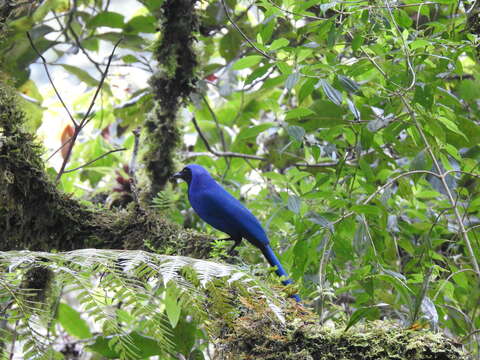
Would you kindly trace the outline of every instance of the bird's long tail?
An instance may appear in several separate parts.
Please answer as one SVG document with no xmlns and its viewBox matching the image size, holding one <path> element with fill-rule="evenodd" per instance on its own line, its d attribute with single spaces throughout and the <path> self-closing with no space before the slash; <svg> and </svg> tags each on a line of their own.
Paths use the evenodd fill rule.
<svg viewBox="0 0 480 360">
<path fill-rule="evenodd" d="M 281 281 L 285 285 L 291 284 L 293 282 L 292 280 L 288 278 L 288 275 L 282 266 L 280 262 L 270 246 L 266 245 L 261 247 L 261 250 L 267 260 L 271 266 L 275 267 L 276 265 L 276 269 L 275 271 L 277 275 L 281 277 L 283 276 L 287 278 L 287 279 Z M 294 298 L 297 302 L 300 302 L 300 297 L 296 294 L 295 294 L 290 297 Z"/>
</svg>

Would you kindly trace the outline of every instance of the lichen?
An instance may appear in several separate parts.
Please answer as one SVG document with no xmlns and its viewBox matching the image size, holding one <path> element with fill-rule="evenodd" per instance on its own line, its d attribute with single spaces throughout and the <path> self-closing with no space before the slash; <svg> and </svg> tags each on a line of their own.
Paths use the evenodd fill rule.
<svg viewBox="0 0 480 360">
<path fill-rule="evenodd" d="M 175 169 L 174 154 L 180 140 L 180 135 L 176 121 L 177 113 L 181 106 L 188 101 L 189 96 L 195 88 L 196 79 L 195 70 L 197 63 L 193 46 L 195 39 L 194 35 L 198 27 L 198 21 L 195 9 L 195 0 L 166 0 L 162 8 L 162 13 L 160 21 L 162 30 L 160 38 L 155 42 L 153 54 L 160 65 L 160 70 L 149 79 L 156 105 L 145 121 L 145 135 L 143 143 L 146 149 L 143 157 L 151 186 L 149 197 L 153 196 L 162 190 Z"/>
</svg>

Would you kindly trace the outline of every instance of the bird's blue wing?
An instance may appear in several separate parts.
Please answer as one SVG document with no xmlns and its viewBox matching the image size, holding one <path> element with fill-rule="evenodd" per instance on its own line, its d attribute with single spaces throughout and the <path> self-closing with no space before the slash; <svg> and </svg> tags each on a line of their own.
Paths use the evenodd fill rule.
<svg viewBox="0 0 480 360">
<path fill-rule="evenodd" d="M 213 180 L 209 185 L 193 191 L 189 191 L 189 199 L 192 206 L 197 213 L 201 218 L 212 226 L 228 234 L 235 239 L 245 238 L 254 245 L 259 247 L 269 244 L 268 238 L 260 223 L 252 213 L 236 199 L 215 182 Z"/>
</svg>

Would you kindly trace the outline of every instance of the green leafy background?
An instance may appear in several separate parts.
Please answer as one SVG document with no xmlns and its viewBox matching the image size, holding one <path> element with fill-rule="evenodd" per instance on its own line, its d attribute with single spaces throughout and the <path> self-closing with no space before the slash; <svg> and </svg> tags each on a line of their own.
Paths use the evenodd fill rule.
<svg viewBox="0 0 480 360">
<path fill-rule="evenodd" d="M 197 3 L 200 23 L 196 46 L 200 81 L 191 103 L 177 118 L 186 143 L 178 150 L 178 167 L 193 162 L 203 165 L 237 198 L 241 198 L 265 226 L 273 246 L 307 304 L 311 304 L 323 322 L 333 321 L 348 327 L 360 321 L 387 318 L 397 320 L 403 327 L 418 326 L 445 332 L 477 357 L 480 321 L 479 170 L 480 153 L 478 36 L 472 18 L 479 8 L 476 1 L 358 1 L 230 0 Z M 90 200 L 95 192 L 110 191 L 130 159 L 133 146 L 131 131 L 142 123 L 154 106 L 147 82 L 140 88 L 121 69 L 140 69 L 148 76 L 152 68 L 165 66 L 152 61 L 152 42 L 158 34 L 156 20 L 162 1 L 132 2 L 129 14 L 116 12 L 116 2 L 78 0 L 72 16 L 72 3 L 65 0 L 47 0 L 37 7 L 21 8 L 10 21 L 11 34 L 0 43 L 1 66 L 23 95 L 22 106 L 30 117 L 29 130 L 41 129 L 54 112 L 62 111 L 48 83 L 37 84 L 30 79 L 30 65 L 40 68 L 40 60 L 29 44 L 24 32 L 29 30 L 37 48 L 48 56 L 48 67 L 61 69 L 86 89 L 71 96 L 75 117 L 82 117 L 100 80 L 92 63 L 88 69 L 65 62 L 66 54 L 87 52 L 102 68 L 114 42 L 124 37 L 95 109 L 94 120 L 76 145 L 68 168 L 79 166 L 121 144 L 129 151 L 112 154 L 78 171 L 62 176 L 62 190 Z M 185 309 L 173 287 L 166 290 L 163 321 L 186 342 L 177 350 L 190 358 L 202 358 L 205 338 L 200 320 L 187 321 Z M 153 202 L 158 211 L 174 221 L 221 238 L 222 234 L 206 225 L 190 212 L 185 185 L 169 186 Z M 122 343 L 142 344 L 142 358 L 160 353 L 152 328 L 132 329 L 124 338 L 100 336 L 87 349 L 108 358 L 117 356 Z M 57 322 L 70 337 L 90 339 L 95 331 L 75 306 L 62 300 L 57 311 Z M 241 262 L 265 267 L 261 253 L 248 244 L 239 249 Z M 215 155 L 209 151 L 190 119 L 193 115 Z M 131 314 L 116 310 L 126 324 L 134 322 Z M 54 158 L 49 162 L 53 176 L 58 169 Z M 109 125 L 110 137 L 98 136 Z M 220 254 L 224 245 L 215 245 Z"/>
</svg>

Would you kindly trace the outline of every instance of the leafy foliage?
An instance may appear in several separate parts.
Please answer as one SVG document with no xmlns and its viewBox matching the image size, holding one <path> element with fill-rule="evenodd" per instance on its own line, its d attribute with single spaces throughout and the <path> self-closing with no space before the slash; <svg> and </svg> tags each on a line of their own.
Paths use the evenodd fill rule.
<svg viewBox="0 0 480 360">
<path fill-rule="evenodd" d="M 194 162 L 204 165 L 236 196 L 242 199 L 264 223 L 283 264 L 300 287 L 301 296 L 311 300 L 323 323 L 330 320 L 350 327 L 364 320 L 391 318 L 410 328 L 427 327 L 446 332 L 465 345 L 474 356 L 479 355 L 480 244 L 479 237 L 479 126 L 478 1 L 356 1 L 224 0 L 199 4 L 196 60 L 189 51 L 189 64 L 196 62 L 196 92 L 190 95 L 192 101 L 177 122 L 186 143 L 176 154 L 178 162 Z M 44 109 L 36 103 L 45 101 L 28 78 L 28 66 L 39 59 L 26 40 L 23 32 L 30 30 L 36 47 L 61 63 L 67 52 L 57 44 L 58 38 L 90 56 L 101 67 L 99 50 L 123 36 L 121 53 L 113 64 L 149 70 L 156 66 L 151 34 L 157 30 L 157 18 L 163 24 L 161 1 L 144 1 L 136 11 L 125 15 L 115 10 L 115 1 L 78 1 L 78 7 L 70 13 L 66 1 L 47 1 L 27 14 L 20 12 L 10 14 L 10 35 L 0 43 L 0 62 L 5 76 L 13 78 L 32 106 L 24 107 L 33 119 L 30 128 L 36 128 Z M 144 115 L 153 111 L 155 95 L 144 88 L 134 89 L 119 97 L 109 78 L 95 109 L 94 130 L 76 147 L 70 164 L 73 168 L 106 151 L 117 140 L 132 150 L 134 141 L 129 131 L 144 123 Z M 112 157 L 61 178 L 64 191 L 87 196 L 95 186 L 110 190 L 116 171 L 129 161 L 129 155 Z M 213 231 L 190 213 L 184 184 L 159 194 L 153 204 L 159 212 L 188 227 L 207 232 Z M 62 63 L 62 68 L 90 89 L 76 100 L 76 117 L 84 112 L 98 78 L 78 66 Z M 132 328 L 120 337 L 111 323 L 105 332 L 119 336 L 111 345 L 112 350 L 144 335 Z M 262 263 L 262 256 L 247 246 L 239 251 L 243 262 Z M 178 58 L 159 64 L 167 72 L 177 71 Z M 171 329 L 179 318 L 175 308 L 164 315 Z M 111 277 L 115 290 L 123 286 L 113 273 Z M 105 127 L 121 129 L 105 137 Z M 177 54 L 178 45 L 161 51 Z M 47 20 L 55 9 L 58 22 Z M 173 191 L 183 194 L 179 197 L 165 197 Z M 189 120 L 194 116 L 198 126 Z"/>
</svg>

